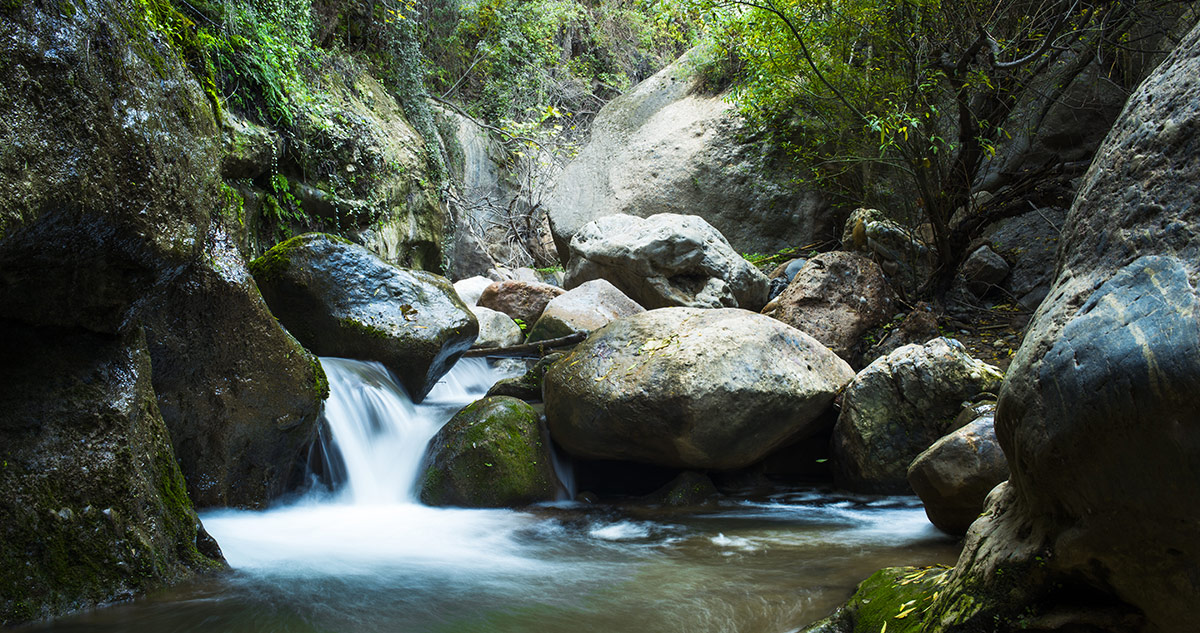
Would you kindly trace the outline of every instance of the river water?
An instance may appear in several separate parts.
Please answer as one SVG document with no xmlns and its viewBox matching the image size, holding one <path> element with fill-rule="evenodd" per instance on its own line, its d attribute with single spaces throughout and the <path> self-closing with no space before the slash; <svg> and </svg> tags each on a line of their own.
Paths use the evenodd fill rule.
<svg viewBox="0 0 1200 633">
<path fill-rule="evenodd" d="M 933 529 L 916 498 L 852 496 L 818 488 L 786 491 L 752 498 L 730 498 L 699 511 L 593 506 L 563 502 L 519 511 L 428 508 L 415 501 L 413 488 L 426 442 L 457 409 L 482 395 L 499 374 L 480 359 L 460 362 L 420 405 L 413 405 L 379 364 L 322 358 L 331 385 L 325 469 L 338 484 L 334 491 L 314 492 L 268 511 L 203 511 L 205 528 L 219 541 L 234 573 L 179 586 L 147 597 L 32 628 L 39 631 L 349 632 L 784 633 L 823 617 L 848 597 L 857 583 L 876 570 L 889 565 L 953 563 L 959 546 Z"/>
</svg>

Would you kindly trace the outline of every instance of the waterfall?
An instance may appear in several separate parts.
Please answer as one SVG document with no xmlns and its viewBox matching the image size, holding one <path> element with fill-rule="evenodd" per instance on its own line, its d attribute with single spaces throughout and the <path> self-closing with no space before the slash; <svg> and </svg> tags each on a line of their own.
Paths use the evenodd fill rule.
<svg viewBox="0 0 1200 633">
<path fill-rule="evenodd" d="M 320 358 L 331 388 L 324 415 L 328 433 L 323 429 L 320 440 L 325 472 L 346 502 L 361 505 L 378 505 L 416 502 L 416 483 L 426 446 L 439 429 L 458 409 L 483 396 L 491 385 L 506 374 L 489 367 L 485 359 L 462 359 L 437 383 L 423 403 L 414 404 L 386 368 L 379 363 L 338 358 Z"/>
</svg>

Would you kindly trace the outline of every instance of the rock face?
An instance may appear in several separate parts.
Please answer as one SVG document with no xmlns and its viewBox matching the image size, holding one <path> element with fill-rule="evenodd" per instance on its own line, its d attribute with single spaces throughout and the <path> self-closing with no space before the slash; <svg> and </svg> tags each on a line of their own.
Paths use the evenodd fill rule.
<svg viewBox="0 0 1200 633">
<path fill-rule="evenodd" d="M 1045 298 L 1054 279 L 1054 263 L 1061 230 L 1066 214 L 1066 209 L 1050 207 L 1040 209 L 990 225 L 983 230 L 982 237 L 1004 254 L 1011 270 L 1004 280 L 1001 287 L 1027 309 L 1032 310 Z"/>
<path fill-rule="evenodd" d="M 965 401 L 999 388 L 1003 376 L 996 368 L 970 357 L 959 342 L 940 337 L 923 345 L 907 345 L 875 361 L 856 376 L 843 395 L 842 410 L 834 430 L 831 459 L 837 485 L 851 491 L 890 494 L 912 494 L 906 476 L 911 461 L 943 436 L 954 430 L 955 418 Z"/>
<path fill-rule="evenodd" d="M 547 421 L 553 438 L 572 455 L 587 459 L 628 460 L 677 468 L 732 469 L 747 466 L 784 443 L 820 432 L 814 426 L 837 393 L 854 376 L 848 365 L 806 334 L 761 315 L 735 309 L 706 310 L 669 307 L 619 319 L 597 331 L 546 373 L 543 385 Z"/>
<path fill-rule="evenodd" d="M 521 329 L 515 321 L 506 314 L 481 306 L 473 306 L 469 309 L 475 316 L 478 322 L 479 333 L 473 346 L 477 348 L 505 347 L 521 343 L 524 337 Z"/>
<path fill-rule="evenodd" d="M 737 307 L 756 311 L 765 304 L 770 284 L 763 274 L 738 255 L 719 232 L 698 216 L 659 214 L 644 219 L 627 215 L 608 215 L 581 227 L 570 241 L 570 259 L 565 286 L 572 288 L 595 279 L 606 279 L 636 302 L 649 309 L 674 306 L 710 308 Z"/>
<path fill-rule="evenodd" d="M 991 620 L 993 613 L 1013 612 L 1064 585 L 1089 600 L 1128 605 L 1143 614 L 1145 630 L 1184 632 L 1195 628 L 1195 605 L 1200 603 L 1200 545 L 1193 530 L 1200 517 L 1200 434 L 1195 403 L 1200 389 L 1200 303 L 1195 282 L 1200 270 L 1200 242 L 1196 238 L 1195 204 L 1200 191 L 1194 174 L 1200 166 L 1200 103 L 1196 99 L 1196 77 L 1200 75 L 1200 30 L 1198 26 L 1137 90 L 1098 153 L 1066 220 L 1054 288 L 1036 313 L 1001 392 L 995 419 L 996 433 L 1013 470 L 1009 483 L 992 496 L 989 517 L 973 525 L 956 576 L 955 592 L 941 602 L 937 613 Z M 1005 593 L 997 578 L 1015 570 L 1036 569 L 1014 592 Z"/>
<path fill-rule="evenodd" d="M 686 56 L 606 105 L 594 121 L 589 142 L 559 176 L 546 202 L 554 239 L 562 261 L 568 262 L 570 240 L 585 224 L 611 213 L 647 217 L 661 213 L 698 214 L 724 234 L 739 252 L 774 252 L 788 246 L 811 243 L 830 232 L 828 206 L 814 193 L 796 190 L 788 181 L 790 174 L 775 174 L 761 149 L 738 141 L 742 123 L 722 95 L 701 95 L 696 74 L 688 71 L 690 55 Z"/>
<path fill-rule="evenodd" d="M 314 233 L 298 236 L 278 245 L 251 263 L 251 270 L 268 305 L 281 322 L 305 347 L 320 355 L 379 361 L 393 371 L 414 400 L 419 401 L 475 340 L 479 324 L 444 277 L 421 271 L 409 271 L 392 267 L 362 247 L 332 236 Z"/>
<path fill-rule="evenodd" d="M 420 498 L 423 503 L 436 506 L 489 507 L 508 507 L 553 500 L 558 486 L 549 445 L 544 439 L 537 412 L 525 402 L 511 397 L 497 396 L 482 399 L 461 410 L 437 433 L 427 449 Z"/>
<path fill-rule="evenodd" d="M 4 336 L 0 338 L 0 438 L 0 569 L 0 626 L 38 619 L 115 600 L 225 566 L 219 549 L 203 530 L 185 491 L 183 477 L 174 459 L 167 430 L 158 412 L 150 377 L 151 361 L 140 331 L 116 336 L 55 328 L 37 328 L 4 322 Z"/>
<path fill-rule="evenodd" d="M 552 339 L 580 332 L 590 332 L 600 328 L 617 318 L 645 312 L 643 308 L 606 280 L 600 279 L 586 282 L 551 300 L 537 321 L 530 329 L 527 338 L 529 342 Z"/>
<path fill-rule="evenodd" d="M 192 498 L 197 506 L 264 507 L 268 502 L 302 481 L 308 449 L 316 437 L 316 424 L 329 387 L 318 360 L 281 327 L 266 307 L 238 251 L 218 226 L 203 245 L 207 256 L 191 262 L 173 281 L 149 297 L 160 308 L 144 316 L 153 368 L 153 385 Z"/>
<path fill-rule="evenodd" d="M 532 325 L 541 315 L 548 303 L 554 298 L 561 295 L 565 292 L 562 288 L 544 283 L 516 280 L 493 283 L 484 290 L 478 300 L 478 305 L 507 314 L 511 318 L 515 320 L 519 319 L 528 326 Z"/>
<path fill-rule="evenodd" d="M 808 261 L 782 293 L 763 309 L 763 313 L 809 334 L 852 364 L 861 350 L 863 335 L 872 328 L 887 322 L 895 311 L 893 292 L 887 283 L 879 266 L 869 259 L 852 253 L 836 251 L 819 255 Z"/>
<path fill-rule="evenodd" d="M 908 468 L 908 481 L 925 506 L 926 514 L 934 525 L 945 532 L 958 535 L 965 534 L 968 528 L 983 510 L 987 495 L 998 484 L 1008 479 L 1009 474 L 1007 462 L 995 436 L 993 414 L 989 412 L 937 441 L 914 460 Z"/>
</svg>

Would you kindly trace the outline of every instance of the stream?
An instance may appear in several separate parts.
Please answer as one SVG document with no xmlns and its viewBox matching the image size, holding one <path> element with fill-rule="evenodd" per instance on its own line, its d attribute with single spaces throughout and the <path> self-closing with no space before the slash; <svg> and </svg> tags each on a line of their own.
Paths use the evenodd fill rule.
<svg viewBox="0 0 1200 633">
<path fill-rule="evenodd" d="M 829 613 L 849 596 L 856 584 L 883 566 L 955 562 L 958 543 L 933 529 L 917 498 L 849 495 L 822 488 L 788 490 L 758 497 L 730 498 L 699 511 L 641 508 L 635 514 L 618 507 L 561 502 L 515 511 L 429 508 L 416 502 L 414 487 L 426 443 L 457 409 L 478 398 L 502 375 L 481 359 L 464 359 L 418 404 L 411 403 L 384 368 L 376 363 L 324 358 L 332 392 L 326 406 L 325 469 L 338 484 L 333 491 L 315 491 L 266 511 L 215 510 L 200 513 L 206 529 L 218 540 L 234 573 L 185 584 L 133 601 L 41 624 L 27 630 L 63 632 L 172 631 L 219 632 L 347 632 L 780 633 L 797 630 Z"/>
</svg>

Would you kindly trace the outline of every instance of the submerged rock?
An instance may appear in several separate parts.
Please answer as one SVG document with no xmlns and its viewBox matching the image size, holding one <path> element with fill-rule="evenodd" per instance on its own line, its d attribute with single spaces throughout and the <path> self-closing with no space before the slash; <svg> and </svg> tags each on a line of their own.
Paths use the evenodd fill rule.
<svg viewBox="0 0 1200 633">
<path fill-rule="evenodd" d="M 158 412 L 151 383 L 151 363 L 143 335 L 135 331 L 114 336 L 53 328 L 38 328 L 0 321 L 0 443 L 0 626 L 40 619 L 109 602 L 224 567 L 224 560 L 215 542 L 205 533 L 184 488 L 184 480 L 173 455 L 168 431 Z"/>
<path fill-rule="evenodd" d="M 839 390 L 854 377 L 848 365 L 808 335 L 762 315 L 736 309 L 665 308 L 618 319 L 593 334 L 547 372 L 543 386 L 548 426 L 555 440 L 570 453 L 580 458 L 636 461 L 675 468 L 734 469 L 748 465 L 787 442 L 822 431 L 815 427 Z"/>
<path fill-rule="evenodd" d="M 766 303 L 769 287 L 768 279 L 734 250 L 720 233 L 700 217 L 692 215 L 659 214 L 644 218 L 626 215 L 611 215 L 600 218 L 581 227 L 571 240 L 566 284 L 569 289 L 595 279 L 606 279 L 640 305 L 650 309 L 675 306 L 711 308 L 738 307 L 756 311 Z"/>
<path fill-rule="evenodd" d="M 588 333 L 602 327 L 617 318 L 644 312 L 643 308 L 606 280 L 600 279 L 584 283 L 550 301 L 535 324 L 530 328 L 527 338 L 529 342 L 553 339 L 580 332 Z"/>
<path fill-rule="evenodd" d="M 995 436 L 993 415 L 990 411 L 972 420 L 965 426 L 943 437 L 915 458 L 908 468 L 907 477 L 912 488 L 923 502 L 927 516 L 937 528 L 951 534 L 962 535 L 983 510 L 988 493 L 1009 476 L 1008 464 Z"/>
<path fill-rule="evenodd" d="M 999 388 L 1003 376 L 997 369 L 969 356 L 959 342 L 939 337 L 922 345 L 907 345 L 875 361 L 856 376 L 843 395 L 842 410 L 834 430 L 831 459 L 837 486 L 857 492 L 896 494 L 912 494 L 907 478 L 907 468 L 914 458 L 940 438 L 955 429 L 954 424 L 963 402 Z"/>
<path fill-rule="evenodd" d="M 512 397 L 496 396 L 479 400 L 460 411 L 434 437 L 427 448 L 419 498 L 425 504 L 437 506 L 487 507 L 513 507 L 554 499 L 558 485 L 549 444 L 544 435 L 537 412 L 527 404 Z"/>
<path fill-rule="evenodd" d="M 330 235 L 312 233 L 299 236 L 279 244 L 249 266 L 268 305 L 284 326 L 307 348 L 322 356 L 334 356 L 379 361 L 393 371 L 414 400 L 419 401 L 473 343 L 479 330 L 477 320 L 443 277 L 422 271 L 409 271 L 390 266 L 364 248 Z"/>
</svg>

